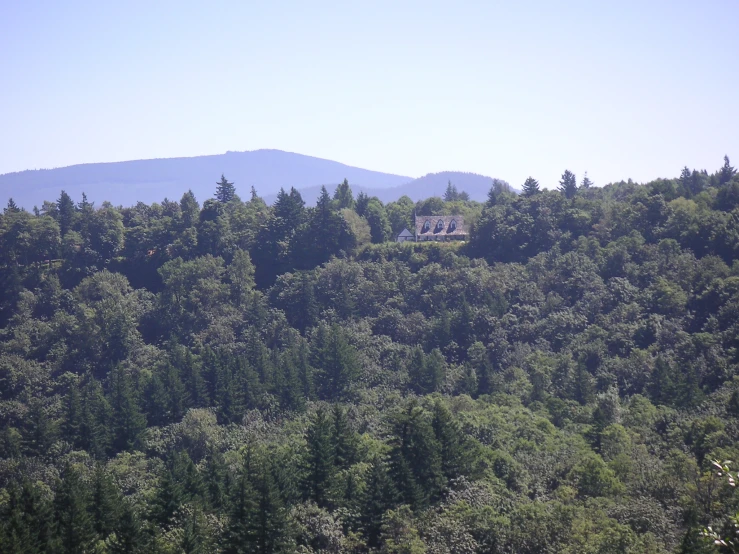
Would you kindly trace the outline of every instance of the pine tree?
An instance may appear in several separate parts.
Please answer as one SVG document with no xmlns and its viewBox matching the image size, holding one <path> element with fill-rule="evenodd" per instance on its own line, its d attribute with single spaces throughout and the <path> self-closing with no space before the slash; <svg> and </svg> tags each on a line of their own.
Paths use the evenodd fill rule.
<svg viewBox="0 0 739 554">
<path fill-rule="evenodd" d="M 197 226 L 200 212 L 200 207 L 194 194 L 191 189 L 184 193 L 180 201 L 181 214 L 183 227 L 186 229 Z"/>
<path fill-rule="evenodd" d="M 62 189 L 59 199 L 56 201 L 57 211 L 57 216 L 60 228 L 60 233 L 63 238 L 68 231 L 72 230 L 76 211 L 74 203 L 70 196 Z"/>
<path fill-rule="evenodd" d="M 464 435 L 454 420 L 452 414 L 441 399 L 437 398 L 434 402 L 432 413 L 432 420 L 431 424 L 437 441 L 440 446 L 441 468 L 444 475 L 448 479 L 454 479 L 466 473 L 468 469 L 471 452 L 468 445 L 464 441 Z"/>
<path fill-rule="evenodd" d="M 322 406 L 314 416 L 306 432 L 307 449 L 304 457 L 305 475 L 303 482 L 303 489 L 306 497 L 321 507 L 325 507 L 328 503 L 327 490 L 330 477 L 333 473 L 334 459 L 334 449 L 332 443 L 332 425 Z"/>
<path fill-rule="evenodd" d="M 444 201 L 451 202 L 455 201 L 459 199 L 459 194 L 456 186 L 452 184 L 451 180 L 449 180 L 446 190 L 443 197 Z"/>
<path fill-rule="evenodd" d="M 563 193 L 565 197 L 569 199 L 574 198 L 577 192 L 577 184 L 575 175 L 569 170 L 565 170 L 562 176 L 559 186 L 559 191 Z"/>
<path fill-rule="evenodd" d="M 291 536 L 288 518 L 272 473 L 272 464 L 265 455 L 261 455 L 257 461 L 256 478 L 253 484 L 255 490 L 256 508 L 254 521 L 252 525 L 252 535 L 256 546 L 249 551 L 259 554 L 287 554 L 294 551 L 294 546 Z"/>
<path fill-rule="evenodd" d="M 112 412 L 113 448 L 115 452 L 137 449 L 141 444 L 146 430 L 146 416 L 142 413 L 137 401 L 130 377 L 120 365 L 111 372 L 110 401 Z"/>
<path fill-rule="evenodd" d="M 91 516 L 89 512 L 90 502 L 85 485 L 82 480 L 78 470 L 68 465 L 64 471 L 64 475 L 54 501 L 54 507 L 56 526 L 56 532 L 59 542 L 59 552 L 73 554 L 91 551 L 96 537 Z"/>
<path fill-rule="evenodd" d="M 90 376 L 82 390 L 81 402 L 82 408 L 81 446 L 86 450 L 96 459 L 101 460 L 106 458 L 107 453 L 111 446 L 112 439 L 110 426 L 112 418 L 112 410 L 104 395 L 102 387 L 97 380 Z"/>
<path fill-rule="evenodd" d="M 724 157 L 724 164 L 719 171 L 719 184 L 722 185 L 728 183 L 733 177 L 737 172 L 735 168 L 730 165 L 729 157 L 726 154 Z"/>
<path fill-rule="evenodd" d="M 122 514 L 121 507 L 124 500 L 111 477 L 105 470 L 102 465 L 97 465 L 93 475 L 91 509 L 93 526 L 97 535 L 101 540 L 106 538 L 115 531 Z"/>
<path fill-rule="evenodd" d="M 332 443 L 334 458 L 334 465 L 339 469 L 347 469 L 356 461 L 358 454 L 358 439 L 356 434 L 349 427 L 346 411 L 338 404 L 334 404 L 332 408 Z"/>
<path fill-rule="evenodd" d="M 236 194 L 235 191 L 234 183 L 228 182 L 224 175 L 222 174 L 220 181 L 216 183 L 217 186 L 215 196 L 218 201 L 223 204 L 227 203 L 233 200 Z"/>
<path fill-rule="evenodd" d="M 256 517 L 257 507 L 257 499 L 247 468 L 243 468 L 238 478 L 237 485 L 233 490 L 229 520 L 224 535 L 223 554 L 245 554 L 255 551 L 250 547 L 254 541 L 254 536 L 252 530 L 252 523 Z"/>
<path fill-rule="evenodd" d="M 4 211 L 5 214 L 19 213 L 22 211 L 21 210 L 17 205 L 13 199 L 14 198 L 10 198 Z"/>
<path fill-rule="evenodd" d="M 425 508 L 431 500 L 438 498 L 444 483 L 440 452 L 440 443 L 435 439 L 434 431 L 424 412 L 415 402 L 411 402 L 405 410 L 398 415 L 394 423 L 391 456 L 391 468 L 395 483 L 404 503 L 411 505 L 415 509 Z"/>
<path fill-rule="evenodd" d="M 385 466 L 381 460 L 377 459 L 371 465 L 367 479 L 367 484 L 361 502 L 361 513 L 360 520 L 363 533 L 367 539 L 367 545 L 372 548 L 379 546 L 379 540 L 384 513 L 395 506 L 396 498 L 398 494 Z"/>
<path fill-rule="evenodd" d="M 368 195 L 362 191 L 358 195 L 356 199 L 355 206 L 355 210 L 358 215 L 362 217 L 366 216 L 366 210 L 370 199 Z"/>
<path fill-rule="evenodd" d="M 590 180 L 586 171 L 584 175 L 583 179 L 581 183 L 581 188 L 583 189 L 587 189 L 593 186 L 593 182 Z"/>
<path fill-rule="evenodd" d="M 355 204 L 352 191 L 346 178 L 342 183 L 338 185 L 334 193 L 334 197 L 333 198 L 337 209 L 353 209 Z"/>
<path fill-rule="evenodd" d="M 133 508 L 128 501 L 122 500 L 120 506 L 120 516 L 116 523 L 115 532 L 115 538 L 111 541 L 110 550 L 111 554 L 133 554 L 141 552 L 145 552 L 146 538 L 142 531 L 142 523 Z"/>
<path fill-rule="evenodd" d="M 539 193 L 540 192 L 539 183 L 537 180 L 529 176 L 525 181 L 522 187 L 522 192 L 524 196 L 529 197 Z"/>
<path fill-rule="evenodd" d="M 357 377 L 360 371 L 359 363 L 356 351 L 348 342 L 343 331 L 336 323 L 329 327 L 322 326 L 315 341 L 313 366 L 317 368 L 317 372 L 321 376 L 320 380 L 323 398 L 331 400 L 338 400 L 345 397 L 349 387 Z"/>
</svg>

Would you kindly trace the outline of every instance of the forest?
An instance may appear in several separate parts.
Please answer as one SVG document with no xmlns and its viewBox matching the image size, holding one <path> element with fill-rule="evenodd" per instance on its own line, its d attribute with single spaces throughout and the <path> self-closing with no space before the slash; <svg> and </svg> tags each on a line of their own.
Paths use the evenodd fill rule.
<svg viewBox="0 0 739 554">
<path fill-rule="evenodd" d="M 566 170 L 557 190 L 544 190 L 534 178 L 527 179 L 519 195 L 502 181 L 493 181 L 487 202 L 478 204 L 450 183 L 445 195 L 414 203 L 407 197 L 386 204 L 353 191 L 346 180 L 307 207 L 297 190 L 282 191 L 269 207 L 253 188 L 245 201 L 223 175 L 209 200 L 185 192 L 181 199 L 124 207 L 61 195 L 29 213 L 10 200 L 0 218 L 0 553 L 122 553 L 645 554 L 733 552 L 739 497 L 733 486 L 739 456 L 739 176 L 727 157 L 716 172 L 684 168 L 678 177 L 638 184 L 629 180 L 598 187 Z M 471 232 L 468 242 L 398 244 L 393 239 L 403 228 L 413 229 L 413 215 L 462 215 Z"/>
</svg>

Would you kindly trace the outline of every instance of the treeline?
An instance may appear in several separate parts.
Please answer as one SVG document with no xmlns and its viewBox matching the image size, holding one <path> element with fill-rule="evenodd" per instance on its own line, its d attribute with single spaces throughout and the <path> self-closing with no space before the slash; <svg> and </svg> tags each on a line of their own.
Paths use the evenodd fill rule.
<svg viewBox="0 0 739 554">
<path fill-rule="evenodd" d="M 271 208 L 255 194 L 244 203 L 224 176 L 202 208 L 189 192 L 179 201 L 123 208 L 75 203 L 65 193 L 33 215 L 10 205 L 0 217 L 2 312 L 0 335 L 0 552 L 381 552 L 385 553 L 708 552 L 713 546 L 698 535 L 707 524 L 726 535 L 739 500 L 710 461 L 736 459 L 739 434 L 738 315 L 739 180 L 728 159 L 715 174 L 685 170 L 680 177 L 639 185 L 627 181 L 595 189 L 566 171 L 560 191 L 541 191 L 528 180 L 520 196 L 496 182 L 485 205 L 469 201 L 450 184 L 445 198 L 388 203 L 352 193 L 346 181 L 307 208 L 296 190 L 282 191 Z M 461 213 L 474 224 L 468 244 L 392 244 L 393 233 L 410 226 L 414 210 L 421 214 Z"/>
</svg>

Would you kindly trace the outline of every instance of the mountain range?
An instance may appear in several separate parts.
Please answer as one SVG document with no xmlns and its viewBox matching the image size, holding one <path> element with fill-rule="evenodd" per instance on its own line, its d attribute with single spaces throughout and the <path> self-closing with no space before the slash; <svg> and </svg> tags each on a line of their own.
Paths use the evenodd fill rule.
<svg viewBox="0 0 739 554">
<path fill-rule="evenodd" d="M 418 179 L 354 167 L 329 160 L 277 150 L 256 150 L 204 156 L 84 164 L 52 169 L 30 170 L 0 175 L 0 200 L 11 198 L 20 206 L 29 209 L 57 199 L 62 189 L 78 202 L 84 192 L 89 200 L 97 205 L 107 200 L 114 205 L 130 206 L 140 201 L 148 204 L 168 198 L 176 201 L 190 188 L 200 202 L 213 196 L 215 184 L 222 174 L 234 183 L 238 194 L 244 199 L 248 199 L 252 185 L 268 203 L 272 202 L 281 187 L 299 189 L 308 205 L 314 204 L 323 184 L 332 194 L 336 185 L 347 178 L 356 196 L 361 190 L 386 202 L 396 200 L 406 194 L 414 200 L 443 195 L 449 181 L 476 200 L 484 200 L 492 182 L 492 178 L 470 173 L 448 172 L 429 174 Z"/>
</svg>

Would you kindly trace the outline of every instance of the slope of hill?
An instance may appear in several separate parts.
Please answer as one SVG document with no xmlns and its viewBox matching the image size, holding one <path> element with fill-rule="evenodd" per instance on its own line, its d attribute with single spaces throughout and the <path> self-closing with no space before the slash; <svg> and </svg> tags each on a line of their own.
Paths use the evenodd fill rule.
<svg viewBox="0 0 739 554">
<path fill-rule="evenodd" d="M 62 188 L 77 201 L 85 191 L 89 200 L 98 203 L 107 200 L 116 205 L 132 205 L 139 201 L 147 203 L 159 201 L 165 198 L 179 199 L 184 191 L 191 188 L 200 202 L 212 196 L 221 173 L 234 183 L 238 194 L 247 199 L 252 185 L 264 196 L 276 193 L 281 186 L 301 188 L 339 182 L 346 178 L 352 183 L 375 189 L 394 187 L 410 182 L 413 178 L 362 169 L 323 159 L 276 150 L 258 150 L 243 152 L 229 152 L 219 155 L 76 165 L 62 168 L 25 171 L 0 175 L 0 198 L 4 202 L 11 196 L 18 205 L 28 209 L 42 205 L 43 201 L 57 199 Z"/>
<path fill-rule="evenodd" d="M 422 177 L 400 185 L 387 188 L 381 188 L 361 185 L 350 182 L 354 196 L 362 192 L 370 196 L 377 196 L 383 203 L 394 201 L 405 195 L 409 196 L 414 202 L 434 196 L 443 196 L 449 182 L 456 186 L 459 192 L 467 192 L 472 200 L 485 201 L 488 193 L 495 179 L 494 178 L 472 173 L 447 171 L 428 174 Z M 320 193 L 321 185 L 299 189 L 307 205 L 314 205 Z M 265 200 L 270 204 L 276 199 L 276 194 L 265 196 Z M 328 191 L 333 194 L 333 188 Z"/>
</svg>

